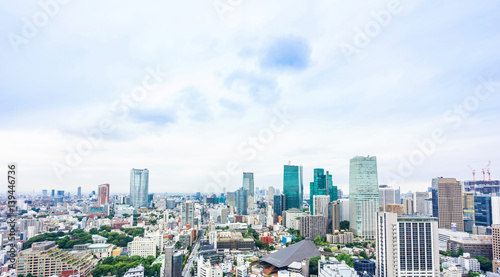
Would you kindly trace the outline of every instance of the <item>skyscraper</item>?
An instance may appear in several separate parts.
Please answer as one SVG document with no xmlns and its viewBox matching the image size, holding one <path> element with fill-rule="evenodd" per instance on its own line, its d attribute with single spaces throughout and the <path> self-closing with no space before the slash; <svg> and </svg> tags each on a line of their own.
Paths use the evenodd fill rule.
<svg viewBox="0 0 500 277">
<path fill-rule="evenodd" d="M 248 196 L 250 196 L 254 197 L 255 195 L 254 182 L 254 178 L 253 173 L 249 172 L 244 172 L 243 175 L 243 189 L 247 190 L 248 192 Z"/>
<path fill-rule="evenodd" d="M 77 192 L 77 198 L 80 199 L 81 199 L 81 187 L 78 187 Z"/>
<path fill-rule="evenodd" d="M 47 197 L 47 190 L 42 190 L 42 195 L 43 197 Z"/>
<path fill-rule="evenodd" d="M 456 230 L 463 232 L 464 230 L 463 213 L 462 192 L 462 188 L 460 183 L 454 178 L 440 178 L 438 182 L 438 200 L 439 228 L 451 229 L 452 223 L 456 223 Z"/>
<path fill-rule="evenodd" d="M 427 192 L 416 192 L 413 194 L 414 198 L 414 206 L 413 204 L 414 209 L 414 213 L 421 216 L 426 215 L 425 200 L 426 199 L 429 197 L 429 193 Z"/>
<path fill-rule="evenodd" d="M 248 190 L 244 189 L 245 188 L 241 188 L 236 191 L 236 213 L 240 215 L 247 215 L 248 201 Z"/>
<path fill-rule="evenodd" d="M 438 181 L 443 177 L 436 177 L 432 179 L 431 193 L 432 195 L 432 216 L 437 218 L 439 215 L 439 211 L 438 213 L 439 208 L 438 203 Z"/>
<path fill-rule="evenodd" d="M 147 207 L 148 205 L 148 189 L 149 169 L 132 169 L 130 179 L 130 203 L 134 208 Z"/>
<path fill-rule="evenodd" d="M 493 268 L 493 272 L 498 273 L 496 272 L 500 273 L 500 225 L 492 225 L 492 240 Z"/>
<path fill-rule="evenodd" d="M 181 223 L 183 227 L 189 225 L 191 226 L 189 227 L 194 227 L 194 203 L 191 201 L 186 201 L 182 203 L 181 204 Z"/>
<path fill-rule="evenodd" d="M 385 209 L 386 205 L 389 204 L 401 204 L 400 193 L 400 188 L 396 189 L 392 187 L 390 187 L 386 185 L 380 185 L 379 188 L 379 204 L 382 209 Z"/>
<path fill-rule="evenodd" d="M 110 188 L 109 184 L 102 184 L 98 186 L 98 205 L 104 205 L 108 203 L 109 203 L 109 194 Z"/>
<path fill-rule="evenodd" d="M 431 277 L 440 277 L 439 251 L 438 246 L 439 244 L 437 223 L 435 218 L 423 217 L 397 217 L 396 213 L 379 212 L 377 215 L 377 227 L 376 248 L 377 256 L 376 260 L 377 264 L 377 276 L 382 277 L 408 277 L 412 276 Z"/>
<path fill-rule="evenodd" d="M 282 216 L 283 215 L 283 211 L 286 205 L 285 204 L 285 198 L 283 194 L 278 194 L 274 195 L 274 202 L 273 200 L 274 208 L 274 214 L 278 216 Z"/>
<path fill-rule="evenodd" d="M 340 230 L 340 225 L 341 219 L 340 221 L 341 215 L 341 202 L 340 200 L 336 200 L 336 201 L 328 203 L 327 227 L 327 233 L 334 233 L 335 230 Z"/>
<path fill-rule="evenodd" d="M 166 246 L 165 247 L 165 256 L 162 267 L 163 272 L 162 276 L 165 277 L 171 277 L 182 276 L 182 256 L 181 252 L 174 252 L 174 245 L 168 245 Z"/>
<path fill-rule="evenodd" d="M 369 157 L 356 156 L 350 160 L 350 175 L 349 179 L 350 203 L 350 228 L 355 235 L 373 239 L 376 235 L 376 214 L 379 209 L 379 195 L 378 186 L 377 163 L 375 156 Z"/>
<path fill-rule="evenodd" d="M 293 208 L 302 209 L 303 197 L 303 170 L 302 166 L 288 165 L 284 165 L 283 193 L 285 196 L 285 210 Z"/>
<path fill-rule="evenodd" d="M 314 195 L 313 197 L 312 204 L 311 209 L 314 210 L 313 216 L 314 215 L 319 215 L 328 216 L 328 205 L 330 197 L 329 195 Z"/>
<path fill-rule="evenodd" d="M 52 197 L 56 196 L 55 195 L 55 191 L 56 190 L 52 189 L 51 194 Z"/>
<path fill-rule="evenodd" d="M 268 189 L 268 199 L 271 201 L 273 201 L 274 197 L 274 187 L 272 186 L 271 185 Z"/>
<path fill-rule="evenodd" d="M 315 214 L 314 210 L 314 206 L 312 202 L 315 195 L 328 195 L 330 200 L 328 201 L 331 202 L 337 200 L 338 196 L 337 187 L 333 185 L 332 179 L 332 175 L 327 171 L 325 175 L 324 169 L 316 168 L 318 169 L 314 169 L 314 181 L 310 183 L 310 204 L 311 214 Z"/>
<path fill-rule="evenodd" d="M 474 198 L 474 219 L 475 225 L 488 227 L 492 225 L 492 197 L 489 195 L 475 195 Z"/>
</svg>

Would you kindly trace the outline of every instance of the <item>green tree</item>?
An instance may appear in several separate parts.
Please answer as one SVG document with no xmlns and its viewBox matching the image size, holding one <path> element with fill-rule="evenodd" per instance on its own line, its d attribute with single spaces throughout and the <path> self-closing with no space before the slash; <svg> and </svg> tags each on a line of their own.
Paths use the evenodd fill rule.
<svg viewBox="0 0 500 277">
<path fill-rule="evenodd" d="M 182 243 L 179 241 L 178 240 L 175 244 L 175 248 L 178 249 L 180 249 L 182 247 Z"/>
<path fill-rule="evenodd" d="M 326 246 L 323 250 L 326 252 L 330 252 L 331 253 L 332 252 L 331 248 L 327 247 Z"/>
<path fill-rule="evenodd" d="M 317 257 L 310 258 L 309 263 L 309 273 L 312 275 L 318 275 L 318 262 L 321 258 L 321 256 L 317 256 Z"/>
<path fill-rule="evenodd" d="M 469 271 L 469 277 L 479 277 L 480 275 L 480 273 Z"/>
<path fill-rule="evenodd" d="M 347 230 L 349 229 L 350 225 L 349 221 L 345 220 L 341 222 L 340 223 L 340 229 L 343 230 Z"/>
<path fill-rule="evenodd" d="M 364 251 L 360 251 L 359 256 L 365 259 L 368 259 L 368 256 L 366 252 Z"/>
<path fill-rule="evenodd" d="M 472 257 L 476 259 L 479 261 L 481 270 L 486 271 L 492 271 L 492 261 L 489 259 L 485 257 L 476 255 Z"/>
</svg>

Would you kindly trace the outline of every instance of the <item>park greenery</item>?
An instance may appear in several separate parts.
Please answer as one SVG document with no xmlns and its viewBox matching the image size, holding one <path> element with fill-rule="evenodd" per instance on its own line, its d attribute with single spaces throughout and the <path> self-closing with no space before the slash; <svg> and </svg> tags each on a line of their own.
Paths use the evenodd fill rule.
<svg viewBox="0 0 500 277">
<path fill-rule="evenodd" d="M 161 264 L 158 263 L 154 265 L 152 265 L 155 259 L 153 256 L 148 256 L 146 259 L 136 255 L 130 257 L 126 256 L 110 257 L 106 258 L 100 263 L 97 266 L 92 272 L 92 276 L 98 277 L 112 275 L 119 277 L 123 276 L 130 268 L 134 268 L 141 264 L 144 266 L 144 276 L 160 276 Z"/>
</svg>

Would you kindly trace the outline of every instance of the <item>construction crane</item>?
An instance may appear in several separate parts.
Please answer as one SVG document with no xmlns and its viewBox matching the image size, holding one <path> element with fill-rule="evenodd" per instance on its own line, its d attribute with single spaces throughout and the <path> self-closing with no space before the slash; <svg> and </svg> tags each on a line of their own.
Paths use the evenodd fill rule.
<svg viewBox="0 0 500 277">
<path fill-rule="evenodd" d="M 472 169 L 470 165 L 468 166 L 472 172 L 473 177 L 473 181 L 475 181 L 475 172 L 477 172 L 473 169 Z"/>
<path fill-rule="evenodd" d="M 487 170 L 489 175 L 490 175 L 489 170 L 489 168 L 491 161 L 488 161 L 488 163 L 486 167 L 482 169 L 483 177 L 483 181 L 487 180 L 485 178 L 485 174 Z M 491 181 L 491 178 L 490 179 Z"/>
<path fill-rule="evenodd" d="M 487 164 L 486 169 L 488 176 L 490 182 L 491 180 L 491 175 L 489 170 L 490 168 L 489 169 L 491 162 L 492 161 L 488 161 L 488 166 Z"/>
</svg>

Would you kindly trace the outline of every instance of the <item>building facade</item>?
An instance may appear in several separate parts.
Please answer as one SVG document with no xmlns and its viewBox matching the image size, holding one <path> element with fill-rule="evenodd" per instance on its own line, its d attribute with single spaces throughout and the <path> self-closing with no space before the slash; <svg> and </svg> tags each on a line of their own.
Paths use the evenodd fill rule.
<svg viewBox="0 0 500 277">
<path fill-rule="evenodd" d="M 144 207 L 148 207 L 148 196 L 149 174 L 149 169 L 132 169 L 130 179 L 130 205 L 137 209 L 137 208 Z"/>
<path fill-rule="evenodd" d="M 302 209 L 303 197 L 303 170 L 302 166 L 288 165 L 284 165 L 283 193 L 285 196 L 285 210 L 293 208 Z"/>
<path fill-rule="evenodd" d="M 452 224 L 456 224 L 456 231 L 464 231 L 463 211 L 462 190 L 461 184 L 454 178 L 440 178 L 438 181 L 438 192 L 439 228 L 452 229 Z"/>
<path fill-rule="evenodd" d="M 322 237 L 326 237 L 326 217 L 322 215 L 310 215 L 306 216 L 300 217 L 300 235 L 307 238 L 314 239 L 318 236 Z"/>
<path fill-rule="evenodd" d="M 311 214 L 316 214 L 314 210 L 313 199 L 314 201 L 314 196 L 319 195 L 324 195 L 329 196 L 329 202 L 334 201 L 338 199 L 338 194 L 337 187 L 333 185 L 332 176 L 327 170 L 326 172 L 322 169 L 316 168 L 313 172 L 313 177 L 314 181 L 310 183 L 310 204 Z"/>
<path fill-rule="evenodd" d="M 243 189 L 247 190 L 248 192 L 248 196 L 250 196 L 255 197 L 254 178 L 254 177 L 253 173 L 249 172 L 244 172 L 243 175 Z"/>
<path fill-rule="evenodd" d="M 110 185 L 108 184 L 102 184 L 98 186 L 98 205 L 102 205 L 109 204 L 110 189 Z"/>
<path fill-rule="evenodd" d="M 377 163 L 375 156 L 368 156 L 366 157 L 358 156 L 350 159 L 350 167 L 349 188 L 350 194 L 349 198 L 350 202 L 350 228 L 355 235 L 373 239 L 376 235 L 376 214 L 379 209 L 379 195 L 378 186 Z"/>
</svg>

